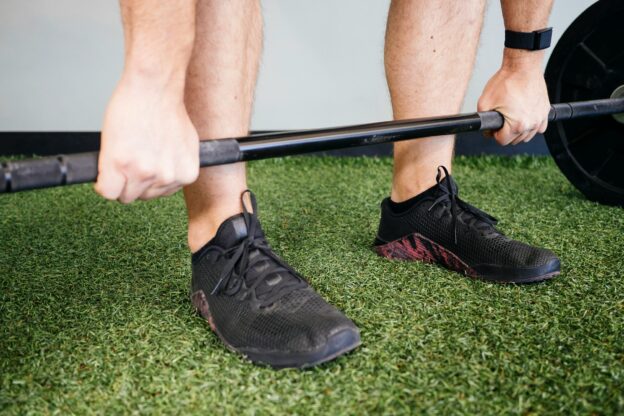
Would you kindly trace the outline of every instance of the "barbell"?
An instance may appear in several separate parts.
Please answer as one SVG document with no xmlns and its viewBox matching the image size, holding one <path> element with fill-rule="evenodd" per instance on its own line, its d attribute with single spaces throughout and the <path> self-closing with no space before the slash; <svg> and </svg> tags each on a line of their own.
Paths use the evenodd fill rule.
<svg viewBox="0 0 624 416">
<path fill-rule="evenodd" d="M 624 37 L 624 25 L 619 24 L 624 17 L 624 3 L 616 0 L 600 0 L 579 16 L 565 32 L 555 48 L 548 63 L 545 75 L 552 103 L 549 116 L 550 126 L 545 135 L 547 144 L 557 164 L 569 180 L 589 198 L 605 203 L 624 205 L 624 49 L 618 46 Z M 489 131 L 501 129 L 504 123 L 503 115 L 494 111 L 440 117 L 392 121 L 321 129 L 266 133 L 234 138 L 200 141 L 200 166 L 203 167 L 319 151 L 377 144 L 475 131 Z M 98 151 L 6 162 L 0 164 L 0 193 L 12 192 L 90 182 L 97 178 Z"/>
</svg>

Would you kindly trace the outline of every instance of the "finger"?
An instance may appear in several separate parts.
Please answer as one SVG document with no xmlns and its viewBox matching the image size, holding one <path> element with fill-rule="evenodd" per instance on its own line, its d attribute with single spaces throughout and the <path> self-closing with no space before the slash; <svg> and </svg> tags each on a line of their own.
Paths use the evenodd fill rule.
<svg viewBox="0 0 624 416">
<path fill-rule="evenodd" d="M 538 129 L 538 132 L 542 134 L 547 130 L 548 124 L 548 119 L 546 118 L 540 125 Z"/>
<path fill-rule="evenodd" d="M 491 106 L 487 105 L 486 102 L 479 99 L 477 103 L 477 111 L 479 112 L 483 112 L 492 110 Z"/>
<path fill-rule="evenodd" d="M 512 145 L 516 145 L 522 142 L 530 135 L 531 131 L 524 131 L 514 138 L 511 143 Z"/>
<path fill-rule="evenodd" d="M 522 133 L 515 135 L 509 143 L 511 145 L 515 145 L 522 141 L 525 136 L 528 133 L 524 132 L 526 133 Z"/>
<path fill-rule="evenodd" d="M 501 129 L 493 133 L 493 135 L 496 140 L 500 145 L 505 146 L 509 144 L 517 135 L 517 134 L 512 133 L 512 129 L 511 125 L 506 121 Z"/>
<path fill-rule="evenodd" d="M 182 187 L 178 187 L 180 188 L 173 188 L 166 190 L 162 195 L 166 197 L 171 196 L 177 193 Z"/>
<path fill-rule="evenodd" d="M 151 187 L 143 192 L 138 199 L 144 200 L 148 200 L 153 199 L 159 197 L 164 197 L 172 195 L 176 193 L 182 186 L 178 184 L 174 184 L 176 185 L 172 185 L 161 187 Z"/>
<path fill-rule="evenodd" d="M 533 137 L 536 132 L 536 130 L 529 130 L 521 134 L 512 141 L 512 145 L 517 145 L 526 141 L 528 141 Z"/>
<path fill-rule="evenodd" d="M 522 142 L 528 142 L 533 139 L 538 132 L 539 129 L 542 123 L 541 122 L 537 122 L 537 123 L 531 125 L 529 129 L 527 130 L 526 134 L 524 134 L 522 139 L 520 141 L 520 139 L 514 144 L 518 144 Z"/>
<path fill-rule="evenodd" d="M 152 186 L 154 180 L 146 180 L 140 181 L 134 180 L 136 181 L 128 181 L 125 186 L 118 199 L 121 203 L 128 204 L 139 198 L 146 190 Z"/>
<path fill-rule="evenodd" d="M 538 133 L 539 127 L 533 130 L 532 130 L 530 135 L 524 139 L 524 142 L 528 142 L 532 140 Z"/>
<path fill-rule="evenodd" d="M 510 141 L 510 145 L 516 145 L 524 140 L 531 133 L 532 127 L 525 123 L 520 122 L 516 122 L 512 127 L 511 131 L 512 131 L 514 137 Z"/>
<path fill-rule="evenodd" d="M 97 181 L 94 188 L 97 193 L 109 200 L 117 200 L 121 194 L 126 184 L 126 179 L 124 175 L 113 167 L 103 167 L 98 174 Z"/>
</svg>

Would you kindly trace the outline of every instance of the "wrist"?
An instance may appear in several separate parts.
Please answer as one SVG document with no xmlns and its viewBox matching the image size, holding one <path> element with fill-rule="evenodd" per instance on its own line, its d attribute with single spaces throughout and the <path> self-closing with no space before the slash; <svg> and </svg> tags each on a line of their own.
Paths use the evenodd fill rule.
<svg viewBox="0 0 624 416">
<path fill-rule="evenodd" d="M 186 72 L 186 67 L 180 67 L 176 65 L 166 65 L 162 64 L 156 65 L 149 65 L 144 61 L 140 63 L 128 59 L 124 68 L 121 79 L 120 84 L 132 90 L 143 91 L 145 94 L 151 91 L 170 96 L 176 96 L 183 97 Z"/>
<path fill-rule="evenodd" d="M 503 54 L 502 69 L 510 70 L 514 71 L 519 70 L 526 71 L 530 71 L 534 70 L 540 72 L 542 71 L 542 65 L 546 51 L 542 50 L 532 51 L 519 49 L 505 48 Z"/>
<path fill-rule="evenodd" d="M 178 39 L 178 44 L 174 47 L 168 47 L 167 43 L 159 47 L 147 47 L 136 40 L 127 46 L 122 77 L 122 82 L 132 86 L 143 88 L 152 89 L 179 94 L 183 94 L 188 64 L 192 53 L 193 37 Z"/>
</svg>

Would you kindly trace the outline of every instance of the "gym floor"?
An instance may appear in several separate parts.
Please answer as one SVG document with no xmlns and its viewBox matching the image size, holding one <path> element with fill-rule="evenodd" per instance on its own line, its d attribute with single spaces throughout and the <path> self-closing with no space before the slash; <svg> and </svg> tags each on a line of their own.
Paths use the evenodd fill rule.
<svg viewBox="0 0 624 416">
<path fill-rule="evenodd" d="M 455 172 L 462 197 L 500 219 L 500 228 L 514 238 L 553 249 L 562 258 L 563 274 L 553 281 L 538 285 L 506 286 L 473 281 L 433 265 L 393 262 L 378 257 L 369 249 L 376 231 L 379 203 L 388 191 L 392 162 L 387 158 L 331 158 L 301 157 L 250 163 L 251 186 L 258 196 L 260 217 L 272 245 L 328 300 L 346 312 L 362 330 L 363 345 L 352 354 L 312 370 L 274 370 L 256 366 L 227 351 L 192 308 L 188 298 L 190 260 L 185 243 L 185 212 L 181 196 L 125 206 L 104 201 L 88 185 L 0 196 L 0 410 L 8 414 L 75 413 L 123 413 L 338 414 L 387 413 L 543 414 L 547 413 L 614 414 L 624 412 L 624 217 L 622 209 L 600 205 L 584 199 L 566 180 L 548 157 L 458 157 Z"/>
</svg>

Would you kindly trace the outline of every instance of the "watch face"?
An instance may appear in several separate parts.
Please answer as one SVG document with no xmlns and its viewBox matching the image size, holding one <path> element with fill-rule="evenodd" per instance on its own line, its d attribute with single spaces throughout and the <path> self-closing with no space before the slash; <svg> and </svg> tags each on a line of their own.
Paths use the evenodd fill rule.
<svg viewBox="0 0 624 416">
<path fill-rule="evenodd" d="M 552 34 L 552 28 L 546 28 L 541 30 L 534 32 L 534 46 L 533 50 L 539 50 L 548 48 L 551 44 Z"/>
</svg>

